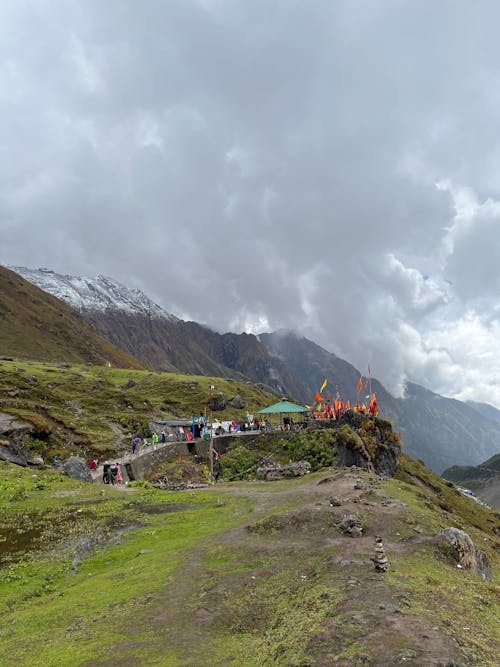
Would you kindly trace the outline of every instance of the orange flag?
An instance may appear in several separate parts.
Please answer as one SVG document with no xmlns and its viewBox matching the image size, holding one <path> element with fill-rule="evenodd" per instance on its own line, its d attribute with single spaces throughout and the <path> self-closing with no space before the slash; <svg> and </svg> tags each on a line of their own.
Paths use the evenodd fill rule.
<svg viewBox="0 0 500 667">
<path fill-rule="evenodd" d="M 321 402 L 325 399 L 319 394 L 321 393 L 316 392 L 316 394 L 315 398 L 316 402 Z"/>
<path fill-rule="evenodd" d="M 364 378 L 360 377 L 357 388 L 357 392 L 358 394 L 362 391 L 363 387 L 363 379 Z"/>
</svg>

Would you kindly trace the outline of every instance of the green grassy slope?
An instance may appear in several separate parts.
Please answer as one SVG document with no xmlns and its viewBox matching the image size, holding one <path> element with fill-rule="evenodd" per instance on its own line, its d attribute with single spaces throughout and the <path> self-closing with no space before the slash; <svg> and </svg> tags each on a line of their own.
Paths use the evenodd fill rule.
<svg viewBox="0 0 500 667">
<path fill-rule="evenodd" d="M 37 360 L 80 363 L 103 364 L 107 362 L 120 367 L 145 368 L 143 364 L 129 354 L 115 347 L 104 338 L 68 305 L 31 284 L 12 271 L 0 266 L 0 354 Z"/>
<path fill-rule="evenodd" d="M 156 418 L 190 417 L 204 411 L 208 399 L 211 385 L 228 400 L 239 394 L 245 402 L 245 408 L 238 410 L 231 407 L 213 414 L 220 418 L 243 418 L 249 410 L 253 412 L 276 401 L 276 397 L 248 383 L 214 378 L 126 369 L 76 365 L 69 368 L 38 362 L 0 361 L 0 410 L 35 425 L 35 445 L 44 456 L 65 456 L 71 453 L 81 453 L 87 456 L 115 452 L 120 449 L 120 431 L 128 448 L 127 436 L 148 424 L 148 420 Z"/>
<path fill-rule="evenodd" d="M 464 497 L 455 507 L 453 493 L 444 482 L 412 460 L 403 456 L 401 473 L 396 479 L 384 481 L 361 472 L 326 470 L 298 480 L 271 483 L 257 482 L 223 484 L 193 493 L 162 492 L 152 488 L 122 490 L 78 483 L 47 470 L 36 474 L 4 464 L 0 478 L 0 653 L 4 667 L 137 665 L 171 667 L 238 665 L 242 667 L 296 666 L 389 667 L 404 664 L 414 667 L 443 664 L 496 666 L 498 640 L 498 586 L 456 567 L 429 537 L 450 524 L 466 529 L 498 568 L 498 517 Z M 370 560 L 375 534 L 382 534 L 391 567 L 386 574 L 376 573 Z M 357 512 L 365 534 L 357 540 L 341 534 L 334 525 L 347 512 Z M 333 494 L 341 499 L 342 507 L 331 508 L 329 500 Z M 361 479 L 365 489 L 356 490 L 355 483 Z"/>
</svg>

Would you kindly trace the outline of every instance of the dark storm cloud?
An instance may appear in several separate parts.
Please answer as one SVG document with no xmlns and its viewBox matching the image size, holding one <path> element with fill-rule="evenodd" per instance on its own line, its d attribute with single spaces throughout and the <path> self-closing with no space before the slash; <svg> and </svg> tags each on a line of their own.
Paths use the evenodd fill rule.
<svg viewBox="0 0 500 667">
<path fill-rule="evenodd" d="M 364 369 L 368 363 L 391 388 L 401 392 L 408 377 L 446 394 L 500 403 L 498 376 L 498 272 L 495 259 L 499 226 L 499 45 L 496 33 L 500 12 L 494 2 L 378 2 L 187 0 L 3 2 L 0 32 L 0 217 L 3 263 L 51 267 L 67 273 L 104 273 L 143 290 L 175 314 L 207 323 L 220 330 L 295 328 Z"/>
</svg>

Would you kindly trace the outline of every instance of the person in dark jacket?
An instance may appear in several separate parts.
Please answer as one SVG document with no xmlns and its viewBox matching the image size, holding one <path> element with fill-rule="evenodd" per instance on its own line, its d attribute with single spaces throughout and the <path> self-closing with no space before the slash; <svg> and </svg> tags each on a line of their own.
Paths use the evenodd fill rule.
<svg viewBox="0 0 500 667">
<path fill-rule="evenodd" d="M 111 466 L 109 462 L 110 461 L 105 461 L 103 465 L 103 483 L 105 484 L 109 484 L 110 482 L 110 474 L 111 476 L 110 470 Z"/>
</svg>

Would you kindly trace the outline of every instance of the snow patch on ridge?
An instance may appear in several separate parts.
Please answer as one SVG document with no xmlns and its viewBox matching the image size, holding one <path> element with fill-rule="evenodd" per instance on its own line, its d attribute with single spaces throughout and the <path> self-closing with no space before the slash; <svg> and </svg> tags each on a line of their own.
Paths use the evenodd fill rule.
<svg viewBox="0 0 500 667">
<path fill-rule="evenodd" d="M 131 314 L 139 314 L 161 319 L 178 320 L 175 316 L 169 313 L 152 301 L 140 289 L 131 289 L 106 276 L 98 275 L 94 278 L 65 275 L 59 274 L 46 268 L 36 269 L 30 269 L 23 267 L 9 266 L 10 269 L 21 275 L 24 279 L 65 302 L 80 312 L 87 311 L 124 311 Z"/>
</svg>

